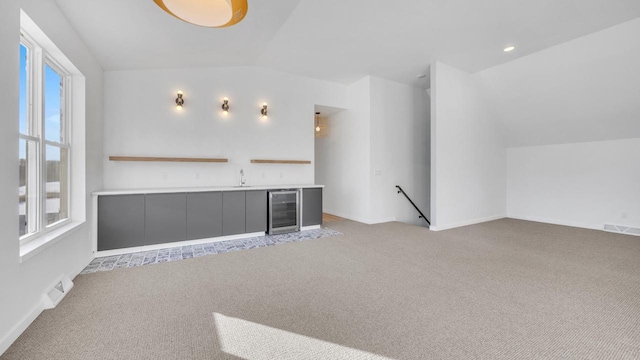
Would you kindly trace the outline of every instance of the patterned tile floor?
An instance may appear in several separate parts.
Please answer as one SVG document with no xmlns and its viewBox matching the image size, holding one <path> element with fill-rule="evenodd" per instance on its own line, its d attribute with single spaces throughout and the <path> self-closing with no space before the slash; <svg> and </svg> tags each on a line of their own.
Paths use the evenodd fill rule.
<svg viewBox="0 0 640 360">
<path fill-rule="evenodd" d="M 104 257 L 96 258 L 79 274 L 88 274 L 97 272 L 108 271 L 119 268 L 133 267 L 180 260 L 209 255 L 256 248 L 276 245 L 284 243 L 303 241 L 320 238 L 341 235 L 341 233 L 328 228 L 317 229 L 277 235 L 268 235 L 243 239 L 231 240 L 171 248 Z"/>
</svg>

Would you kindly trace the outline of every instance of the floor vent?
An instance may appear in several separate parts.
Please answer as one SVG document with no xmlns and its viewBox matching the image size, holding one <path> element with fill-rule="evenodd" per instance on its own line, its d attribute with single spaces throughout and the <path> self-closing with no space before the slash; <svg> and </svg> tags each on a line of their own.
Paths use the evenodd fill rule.
<svg viewBox="0 0 640 360">
<path fill-rule="evenodd" d="M 612 232 L 630 235 L 640 236 L 640 228 L 636 228 L 618 225 L 614 225 L 606 224 L 604 226 L 604 231 Z"/>
<path fill-rule="evenodd" d="M 73 286 L 73 284 L 70 279 L 65 277 L 65 278 L 55 283 L 49 291 L 45 294 L 44 299 L 45 305 L 45 309 L 50 309 L 55 307 L 64 297 Z"/>
</svg>

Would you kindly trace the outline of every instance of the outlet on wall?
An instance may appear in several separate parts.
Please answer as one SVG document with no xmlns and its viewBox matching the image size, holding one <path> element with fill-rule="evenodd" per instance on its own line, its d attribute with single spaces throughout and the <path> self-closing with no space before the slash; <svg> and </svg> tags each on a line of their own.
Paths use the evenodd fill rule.
<svg viewBox="0 0 640 360">
<path fill-rule="evenodd" d="M 623 219 L 627 219 L 628 217 L 628 213 L 626 212 L 622 212 L 621 214 L 621 218 Z"/>
<path fill-rule="evenodd" d="M 200 174 L 199 173 L 195 173 L 195 179 L 198 180 L 200 179 Z"/>
<path fill-rule="evenodd" d="M 162 173 L 163 180 L 166 180 L 164 181 L 168 180 L 168 174 L 165 172 Z"/>
</svg>

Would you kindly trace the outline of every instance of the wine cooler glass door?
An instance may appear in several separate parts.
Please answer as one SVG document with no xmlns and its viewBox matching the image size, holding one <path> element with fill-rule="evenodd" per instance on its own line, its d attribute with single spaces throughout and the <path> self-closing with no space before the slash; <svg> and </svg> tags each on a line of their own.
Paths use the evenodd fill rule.
<svg viewBox="0 0 640 360">
<path fill-rule="evenodd" d="M 274 234 L 299 231 L 299 191 L 275 191 L 273 192 L 269 192 L 269 234 Z"/>
</svg>

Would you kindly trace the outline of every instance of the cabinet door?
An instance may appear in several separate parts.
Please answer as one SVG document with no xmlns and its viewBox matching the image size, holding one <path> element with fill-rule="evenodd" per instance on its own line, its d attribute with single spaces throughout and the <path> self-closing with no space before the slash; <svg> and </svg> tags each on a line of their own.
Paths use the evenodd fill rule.
<svg viewBox="0 0 640 360">
<path fill-rule="evenodd" d="M 145 218 L 145 245 L 149 245 L 181 241 L 186 240 L 186 193 L 170 193 L 168 194 L 152 194 L 146 195 Z"/>
<path fill-rule="evenodd" d="M 267 229 L 267 191 L 246 191 L 246 227 L 245 232 L 249 233 L 256 232 L 265 232 Z"/>
<path fill-rule="evenodd" d="M 137 195 L 120 195 L 98 196 L 98 250 L 100 251 L 140 246 L 144 245 L 145 235 L 145 196 L 141 194 Z"/>
<path fill-rule="evenodd" d="M 322 224 L 322 188 L 307 188 L 303 190 L 303 195 L 302 224 L 303 226 L 320 225 Z"/>
<path fill-rule="evenodd" d="M 222 192 L 199 192 L 197 193 L 187 193 L 187 240 L 201 239 L 222 236 Z"/>
<path fill-rule="evenodd" d="M 246 206 L 245 191 L 228 191 L 223 193 L 223 235 L 232 235 L 245 233 L 245 212 Z"/>
</svg>

